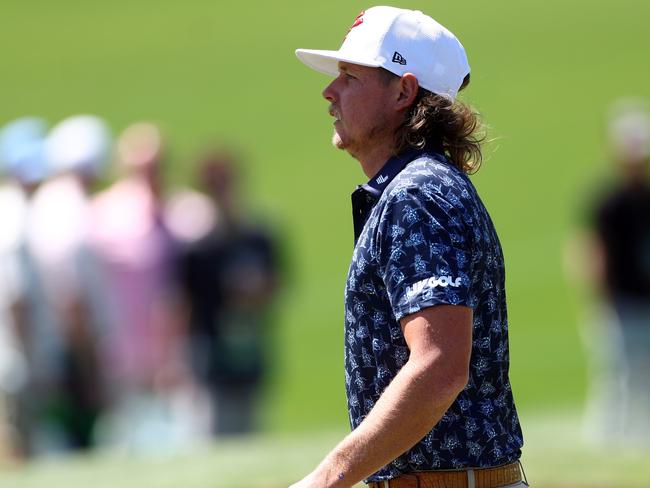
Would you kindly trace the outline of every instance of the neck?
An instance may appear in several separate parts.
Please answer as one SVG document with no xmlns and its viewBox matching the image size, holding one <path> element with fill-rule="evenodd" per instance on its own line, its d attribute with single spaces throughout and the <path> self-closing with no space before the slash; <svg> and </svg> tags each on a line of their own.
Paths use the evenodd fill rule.
<svg viewBox="0 0 650 488">
<path fill-rule="evenodd" d="M 363 155 L 357 154 L 353 154 L 351 155 L 360 162 L 364 174 L 370 179 L 374 177 L 382 168 L 390 157 L 393 156 L 393 152 L 392 147 L 387 146 L 383 147 L 379 146 L 375 146 L 369 151 Z"/>
</svg>

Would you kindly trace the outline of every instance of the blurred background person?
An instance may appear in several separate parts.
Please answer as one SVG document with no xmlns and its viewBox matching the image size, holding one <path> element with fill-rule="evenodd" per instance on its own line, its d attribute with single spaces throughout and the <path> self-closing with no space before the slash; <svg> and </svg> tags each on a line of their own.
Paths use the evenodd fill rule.
<svg viewBox="0 0 650 488">
<path fill-rule="evenodd" d="M 583 269 L 578 271 L 591 287 L 597 303 L 587 326 L 582 332 L 589 356 L 591 375 L 585 419 L 585 427 L 590 438 L 607 444 L 612 442 L 650 444 L 650 382 L 647 375 L 650 370 L 650 182 L 648 172 L 650 161 L 650 112 L 645 101 L 619 101 L 611 110 L 607 128 L 611 162 L 616 175 L 596 197 L 587 215 L 589 230 L 582 238 L 582 243 L 571 252 L 568 261 L 572 268 L 579 261 Z"/>
<path fill-rule="evenodd" d="M 28 356 L 31 372 L 28 408 L 33 412 L 31 442 L 35 455 L 68 450 L 87 449 L 93 446 L 95 425 L 105 406 L 105 390 L 101 370 L 100 353 L 101 339 L 106 330 L 108 308 L 105 302 L 105 289 L 102 273 L 89 241 L 89 233 L 92 222 L 89 211 L 89 192 L 98 179 L 111 152 L 111 141 L 108 127 L 102 119 L 91 115 L 78 115 L 65 119 L 51 129 L 45 142 L 46 157 L 51 173 L 50 179 L 41 185 L 33 196 L 28 232 L 28 248 L 34 262 L 36 273 L 44 291 L 40 308 L 46 311 L 44 317 L 30 322 Z"/>
<path fill-rule="evenodd" d="M 149 123 L 136 123 L 123 131 L 117 142 L 117 161 L 120 173 L 116 182 L 97 195 L 93 202 L 93 242 L 102 262 L 108 280 L 109 298 L 114 315 L 106 343 L 106 368 L 111 394 L 111 414 L 104 423 L 103 434 L 104 441 L 145 452 L 173 446 L 193 436 L 191 417 L 194 412 L 184 392 L 189 373 L 183 362 L 183 331 L 174 273 L 176 246 L 164 220 L 165 201 L 161 173 L 165 147 L 159 127 Z"/>
<path fill-rule="evenodd" d="M 35 320 L 43 320 L 42 289 L 38 282 L 26 245 L 26 233 L 31 197 L 47 173 L 44 146 L 47 124 L 43 119 L 32 117 L 23 117 L 7 124 L 0 131 L 0 169 L 5 179 L 0 184 L 0 413 L 0 458 L 22 458 L 30 453 L 29 431 L 30 419 L 27 408 L 28 400 L 28 387 L 30 372 L 27 360 L 29 333 Z"/>
<path fill-rule="evenodd" d="M 599 281 L 604 300 L 610 305 L 621 340 L 622 349 L 616 372 L 622 383 L 622 392 L 619 409 L 613 412 L 620 412 L 624 438 L 642 441 L 650 446 L 650 382 L 647 375 L 650 370 L 650 184 L 648 172 L 650 161 L 650 112 L 646 103 L 621 102 L 612 109 L 609 131 L 613 162 L 619 175 L 619 179 L 594 208 L 593 221 L 596 240 L 596 248 L 600 257 L 598 269 Z"/>
<path fill-rule="evenodd" d="M 246 213 L 247 201 L 240 191 L 240 177 L 235 156 L 226 150 L 216 150 L 207 154 L 199 164 L 200 185 L 210 199 L 212 210 L 201 200 L 194 197 L 194 208 L 203 210 L 192 213 L 200 217 L 192 227 L 197 230 L 197 239 L 187 245 L 181 263 L 181 278 L 189 310 L 189 328 L 190 352 L 195 373 L 210 394 L 213 416 L 213 434 L 228 435 L 249 433 L 255 429 L 260 391 L 269 366 L 267 361 L 268 339 L 272 307 L 277 296 L 279 271 L 275 238 L 268 230 L 251 219 Z"/>
</svg>

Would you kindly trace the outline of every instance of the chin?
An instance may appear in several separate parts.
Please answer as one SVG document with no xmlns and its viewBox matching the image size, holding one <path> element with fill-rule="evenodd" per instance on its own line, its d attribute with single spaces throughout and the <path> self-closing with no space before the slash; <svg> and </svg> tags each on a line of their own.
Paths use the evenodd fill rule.
<svg viewBox="0 0 650 488">
<path fill-rule="evenodd" d="M 333 146 L 338 149 L 345 149 L 346 145 L 345 144 L 338 133 L 336 132 L 335 131 L 332 137 L 332 141 L 331 141 Z"/>
</svg>

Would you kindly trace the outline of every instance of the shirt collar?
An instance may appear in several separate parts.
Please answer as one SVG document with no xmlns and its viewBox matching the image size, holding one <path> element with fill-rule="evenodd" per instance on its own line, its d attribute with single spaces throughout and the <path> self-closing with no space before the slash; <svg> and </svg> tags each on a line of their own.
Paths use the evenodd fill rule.
<svg viewBox="0 0 650 488">
<path fill-rule="evenodd" d="M 427 153 L 427 152 L 421 149 L 411 149 L 397 156 L 391 157 L 383 166 L 379 172 L 365 184 L 359 186 L 358 188 L 362 189 L 369 193 L 374 197 L 378 199 L 389 184 L 404 168 L 408 163 Z"/>
<path fill-rule="evenodd" d="M 386 188 L 391 182 L 405 167 L 410 162 L 420 157 L 425 154 L 431 154 L 426 151 L 421 150 L 409 150 L 397 156 L 393 156 L 387 161 L 379 172 L 365 184 L 359 185 L 352 195 L 352 204 L 355 241 L 355 245 L 359 237 L 371 210 L 377 202 Z M 441 158 L 436 153 L 436 159 Z"/>
</svg>

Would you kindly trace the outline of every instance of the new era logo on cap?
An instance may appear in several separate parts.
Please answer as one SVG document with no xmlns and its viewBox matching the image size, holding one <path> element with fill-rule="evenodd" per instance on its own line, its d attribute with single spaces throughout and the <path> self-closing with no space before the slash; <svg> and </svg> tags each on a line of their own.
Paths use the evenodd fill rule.
<svg viewBox="0 0 650 488">
<path fill-rule="evenodd" d="M 397 63 L 401 65 L 406 65 L 407 63 L 406 59 L 399 53 L 396 51 L 395 51 L 392 58 L 392 62 Z"/>
</svg>

